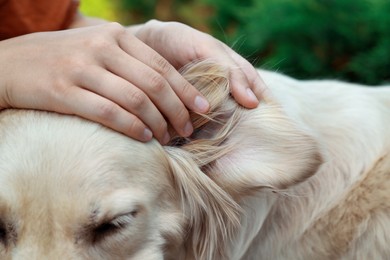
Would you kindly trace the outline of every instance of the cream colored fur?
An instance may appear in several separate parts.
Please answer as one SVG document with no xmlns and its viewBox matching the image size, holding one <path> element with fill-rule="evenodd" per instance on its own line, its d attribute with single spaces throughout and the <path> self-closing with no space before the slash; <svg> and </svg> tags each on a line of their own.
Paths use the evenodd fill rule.
<svg viewBox="0 0 390 260">
<path fill-rule="evenodd" d="M 229 98 L 228 73 L 209 60 L 184 68 L 183 74 L 209 98 L 212 109 L 209 115 L 192 115 L 197 130 L 191 138 L 174 137 L 168 146 L 163 147 L 155 141 L 146 144 L 135 141 L 96 124 L 74 117 L 34 111 L 10 110 L 0 112 L 0 259 L 126 259 L 143 260 L 168 259 L 388 259 L 390 255 L 390 108 L 390 87 L 369 88 L 335 81 L 298 81 L 274 72 L 259 71 L 269 88 L 257 110 L 247 110 L 239 106 Z"/>
</svg>

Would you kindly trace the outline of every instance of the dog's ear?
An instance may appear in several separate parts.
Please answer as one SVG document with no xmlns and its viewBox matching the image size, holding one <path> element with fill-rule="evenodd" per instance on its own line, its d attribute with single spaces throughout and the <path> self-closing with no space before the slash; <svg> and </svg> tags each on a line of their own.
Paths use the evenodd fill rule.
<svg viewBox="0 0 390 260">
<path fill-rule="evenodd" d="M 195 259 L 225 259 L 224 255 L 227 249 L 226 245 L 230 238 L 235 227 L 239 227 L 239 220 L 238 216 L 240 209 L 233 199 L 225 192 L 212 180 L 199 169 L 191 154 L 184 150 L 172 147 L 165 147 L 170 167 L 171 176 L 175 187 L 178 192 L 181 199 L 181 207 L 185 215 L 189 229 L 187 233 L 187 237 L 185 246 L 188 254 Z"/>
<path fill-rule="evenodd" d="M 203 167 L 206 174 L 227 191 L 231 194 L 241 195 L 261 190 L 284 191 L 290 187 L 304 181 L 316 173 L 323 161 L 321 150 L 313 137 L 309 134 L 307 130 L 300 127 L 287 117 L 281 107 L 275 104 L 263 103 L 257 111 L 249 111 L 245 113 L 246 119 L 242 119 L 235 127 L 233 131 L 220 147 L 223 150 L 220 156 Z"/>
<path fill-rule="evenodd" d="M 226 70 L 211 61 L 204 61 L 186 68 L 183 72 L 183 76 L 203 93 L 209 101 L 211 106 L 210 112 L 206 115 L 191 114 L 196 129 L 191 138 L 174 140 L 170 144 L 174 146 L 178 146 L 190 154 L 198 167 L 221 187 L 232 195 L 246 193 L 266 188 L 277 190 L 285 189 L 306 179 L 315 173 L 322 162 L 321 154 L 317 144 L 307 130 L 292 121 L 283 110 L 271 97 L 265 97 L 257 109 L 247 110 L 239 106 L 229 97 L 229 76 Z"/>
</svg>

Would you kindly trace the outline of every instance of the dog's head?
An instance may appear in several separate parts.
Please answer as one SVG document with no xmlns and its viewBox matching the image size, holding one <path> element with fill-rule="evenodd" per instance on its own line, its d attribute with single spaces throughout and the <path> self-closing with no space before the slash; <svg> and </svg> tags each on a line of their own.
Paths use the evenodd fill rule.
<svg viewBox="0 0 390 260">
<path fill-rule="evenodd" d="M 288 120 L 280 108 L 272 102 L 260 104 L 259 109 L 248 111 L 239 107 L 229 98 L 227 82 L 228 74 L 211 62 L 204 62 L 185 71 L 185 76 L 211 100 L 211 113 L 205 116 L 192 115 L 197 130 L 191 139 L 174 138 L 169 146 L 163 147 L 154 141 L 146 144 L 135 141 L 96 124 L 73 117 L 33 111 L 5 111 L 0 114 L 0 259 L 54 259 L 59 257 L 77 259 L 224 259 L 225 245 L 232 235 L 239 222 L 239 202 L 242 197 L 266 187 L 284 189 L 307 178 L 314 173 L 320 162 L 316 145 L 310 137 Z"/>
<path fill-rule="evenodd" d="M 0 259 L 7 259 L 93 259 L 159 259 L 168 258 L 177 259 L 179 253 L 185 258 L 196 257 L 192 250 L 181 250 L 186 247 L 186 242 L 195 232 L 214 239 L 220 235 L 228 237 L 223 225 L 237 220 L 235 202 L 189 160 L 175 157 L 175 151 L 170 151 L 171 158 L 156 141 L 145 144 L 131 139 L 95 124 L 77 118 L 41 112 L 11 110 L 0 113 Z M 206 255 L 206 241 L 197 241 L 193 239 L 189 248 L 194 247 L 199 254 Z"/>
</svg>

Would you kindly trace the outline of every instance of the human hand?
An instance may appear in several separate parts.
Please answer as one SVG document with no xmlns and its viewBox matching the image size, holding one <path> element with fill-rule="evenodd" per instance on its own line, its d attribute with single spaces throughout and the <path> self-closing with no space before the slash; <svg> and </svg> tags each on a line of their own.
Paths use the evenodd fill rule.
<svg viewBox="0 0 390 260">
<path fill-rule="evenodd" d="M 191 62 L 210 58 L 224 65 L 228 65 L 230 71 L 231 93 L 238 103 L 248 108 L 253 108 L 257 106 L 261 98 L 267 90 L 266 86 L 253 66 L 246 60 L 220 41 L 207 34 L 203 33 L 183 24 L 175 22 L 163 22 L 152 20 L 142 26 L 138 26 L 134 31 L 135 35 L 148 45 L 154 49 L 175 67 L 179 68 Z"/>
<path fill-rule="evenodd" d="M 208 104 L 199 92 L 185 80 L 166 60 L 123 27 L 115 23 L 62 31 L 37 33 L 11 39 L 0 42 L 0 108 L 23 108 L 53 111 L 66 114 L 74 114 L 100 123 L 141 141 L 149 141 L 153 135 L 162 143 L 169 142 L 169 137 L 166 118 L 180 135 L 187 136 L 192 133 L 192 127 L 187 109 L 203 113 L 208 110 Z"/>
</svg>

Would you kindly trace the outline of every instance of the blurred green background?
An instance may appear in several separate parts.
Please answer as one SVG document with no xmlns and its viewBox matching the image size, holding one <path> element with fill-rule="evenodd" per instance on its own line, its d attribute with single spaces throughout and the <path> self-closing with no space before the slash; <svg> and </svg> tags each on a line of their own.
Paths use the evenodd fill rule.
<svg viewBox="0 0 390 260">
<path fill-rule="evenodd" d="M 301 79 L 332 78 L 372 85 L 390 83 L 390 0 L 384 0 L 81 0 L 81 9 L 84 14 L 118 21 L 126 25 L 141 23 L 153 18 L 166 21 L 180 21 L 200 30 L 210 33 L 230 46 L 256 66 L 281 72 Z"/>
</svg>

